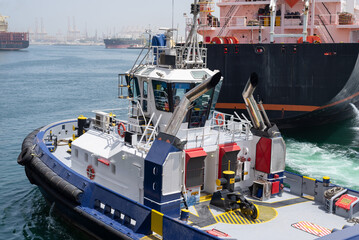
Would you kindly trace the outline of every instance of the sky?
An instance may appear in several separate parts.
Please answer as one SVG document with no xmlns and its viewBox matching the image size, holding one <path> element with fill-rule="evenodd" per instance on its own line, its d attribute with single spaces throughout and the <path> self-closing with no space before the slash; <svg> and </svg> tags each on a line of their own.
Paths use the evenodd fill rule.
<svg viewBox="0 0 359 240">
<path fill-rule="evenodd" d="M 172 27 L 172 2 L 174 2 L 174 27 L 179 26 L 179 34 L 184 34 L 185 19 L 183 13 L 189 15 L 190 9 L 190 5 L 194 0 L 134 0 L 130 1 L 120 0 L 0 0 L 0 15 L 9 16 L 8 21 L 10 31 L 22 31 L 35 30 L 35 23 L 37 18 L 39 28 L 42 19 L 46 32 L 52 34 L 61 33 L 66 34 L 68 27 L 68 20 L 69 18 L 72 26 L 74 16 L 77 28 L 83 33 L 86 29 L 90 35 L 93 35 L 97 29 L 98 34 L 105 33 L 119 32 L 123 30 L 139 27 Z"/>
</svg>

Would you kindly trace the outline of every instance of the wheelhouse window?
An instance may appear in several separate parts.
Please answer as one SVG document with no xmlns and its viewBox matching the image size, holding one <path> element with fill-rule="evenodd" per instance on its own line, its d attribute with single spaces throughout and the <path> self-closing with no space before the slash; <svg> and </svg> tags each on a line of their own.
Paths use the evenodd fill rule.
<svg viewBox="0 0 359 240">
<path fill-rule="evenodd" d="M 194 101 L 193 106 L 189 114 L 189 128 L 203 127 L 204 126 L 209 114 L 211 107 L 211 100 L 213 96 L 213 89 L 211 89 Z"/>
<path fill-rule="evenodd" d="M 169 112 L 170 110 L 170 104 L 168 94 L 168 84 L 165 82 L 154 80 L 152 82 L 154 94 L 155 102 L 156 109 L 159 110 Z"/>
<path fill-rule="evenodd" d="M 177 107 L 181 100 L 184 95 L 192 88 L 190 83 L 172 83 L 172 87 L 173 105 L 173 110 Z"/>
<path fill-rule="evenodd" d="M 154 80 L 152 82 L 155 100 L 155 104 L 157 109 L 162 111 L 171 112 L 178 106 L 185 94 L 196 85 L 192 83 L 186 83 L 176 82 L 168 83 L 160 81 Z M 195 106 L 191 109 L 186 118 L 189 123 L 189 128 L 199 127 L 203 127 L 208 117 L 211 107 L 211 100 L 213 96 L 213 90 L 210 90 L 194 101 L 193 106 Z"/>
<path fill-rule="evenodd" d="M 130 98 L 136 98 L 140 97 L 140 91 L 138 81 L 136 77 L 130 77 L 126 76 L 127 83 L 129 86 L 128 94 Z"/>
<path fill-rule="evenodd" d="M 148 89 L 148 83 L 145 81 L 143 81 L 143 95 L 142 104 L 142 108 L 144 112 L 147 112 L 148 108 L 147 110 L 147 105 Z"/>
<path fill-rule="evenodd" d="M 143 97 L 146 98 L 147 98 L 148 94 L 147 95 L 148 89 L 148 83 L 145 81 L 143 81 Z"/>
</svg>

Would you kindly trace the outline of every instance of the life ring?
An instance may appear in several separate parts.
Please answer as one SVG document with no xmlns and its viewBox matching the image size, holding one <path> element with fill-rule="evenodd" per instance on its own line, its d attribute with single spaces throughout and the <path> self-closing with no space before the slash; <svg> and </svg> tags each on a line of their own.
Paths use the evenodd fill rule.
<svg viewBox="0 0 359 240">
<path fill-rule="evenodd" d="M 118 124 L 118 132 L 119 136 L 123 138 L 125 136 L 126 128 L 125 126 L 122 122 Z"/>
<path fill-rule="evenodd" d="M 87 175 L 90 180 L 93 180 L 95 177 L 95 171 L 93 167 L 91 166 L 93 165 L 88 165 L 87 170 L 86 168 Z"/>
<path fill-rule="evenodd" d="M 215 117 L 216 121 L 215 119 L 216 123 L 216 125 L 221 126 L 222 126 L 224 125 L 224 121 L 225 119 L 223 114 L 222 113 L 218 113 Z"/>
</svg>

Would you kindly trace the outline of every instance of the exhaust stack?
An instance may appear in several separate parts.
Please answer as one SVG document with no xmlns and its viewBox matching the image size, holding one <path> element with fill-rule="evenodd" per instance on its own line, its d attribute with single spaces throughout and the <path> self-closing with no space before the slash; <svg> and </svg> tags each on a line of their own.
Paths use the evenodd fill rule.
<svg viewBox="0 0 359 240">
<path fill-rule="evenodd" d="M 256 73 L 252 73 L 242 93 L 243 98 L 248 112 L 254 125 L 254 128 L 261 131 L 265 130 L 266 126 L 257 104 L 253 96 L 253 93 L 258 83 L 258 76 Z"/>
<path fill-rule="evenodd" d="M 189 109 L 192 102 L 208 91 L 215 87 L 220 80 L 222 76 L 222 75 L 218 70 L 214 75 L 197 86 L 184 95 L 184 96 L 181 100 L 180 104 L 176 107 L 172 116 L 168 123 L 168 124 L 164 132 L 165 133 L 174 136 L 176 136 L 181 124 Z"/>
</svg>

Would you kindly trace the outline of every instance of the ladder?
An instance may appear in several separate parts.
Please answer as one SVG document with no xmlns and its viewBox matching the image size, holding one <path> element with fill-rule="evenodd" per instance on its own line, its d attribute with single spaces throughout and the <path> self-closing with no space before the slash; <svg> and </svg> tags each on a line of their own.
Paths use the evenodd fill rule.
<svg viewBox="0 0 359 240">
<path fill-rule="evenodd" d="M 130 87 L 127 82 L 126 78 L 127 74 L 119 74 L 118 77 L 118 98 L 123 99 L 128 99 L 129 97 L 128 90 L 129 92 L 129 87 Z"/>
<path fill-rule="evenodd" d="M 227 13 L 225 17 L 225 22 L 222 27 L 220 31 L 218 32 L 217 36 L 222 36 L 222 35 L 224 31 L 227 27 L 229 23 L 233 17 L 234 13 L 238 11 L 239 5 L 232 5 L 228 12 Z M 239 2 L 239 0 L 234 1 L 237 2 Z"/>
</svg>

